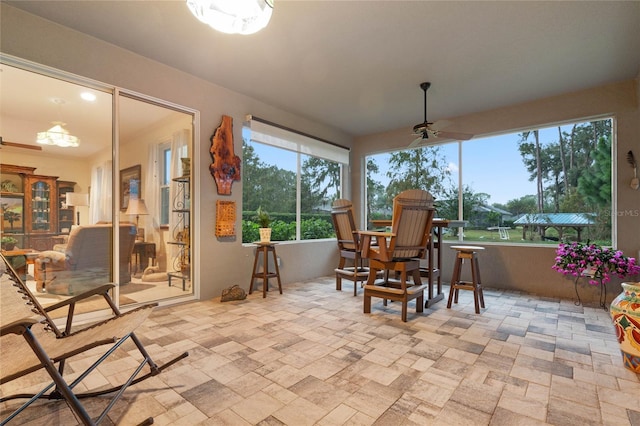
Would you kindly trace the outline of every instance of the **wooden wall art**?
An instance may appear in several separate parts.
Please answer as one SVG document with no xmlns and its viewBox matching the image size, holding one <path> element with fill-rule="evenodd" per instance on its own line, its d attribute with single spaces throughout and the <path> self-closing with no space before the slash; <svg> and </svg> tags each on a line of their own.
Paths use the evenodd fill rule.
<svg viewBox="0 0 640 426">
<path fill-rule="evenodd" d="M 218 195 L 230 195 L 232 182 L 240 180 L 240 158 L 234 154 L 233 133 L 233 121 L 232 117 L 223 115 L 221 124 L 210 138 L 211 144 L 210 152 L 213 162 L 209 167 L 211 174 L 216 182 Z"/>
<path fill-rule="evenodd" d="M 216 200 L 216 220 L 215 235 L 218 237 L 226 237 L 235 236 L 236 207 L 236 203 L 233 201 L 228 201 Z"/>
</svg>

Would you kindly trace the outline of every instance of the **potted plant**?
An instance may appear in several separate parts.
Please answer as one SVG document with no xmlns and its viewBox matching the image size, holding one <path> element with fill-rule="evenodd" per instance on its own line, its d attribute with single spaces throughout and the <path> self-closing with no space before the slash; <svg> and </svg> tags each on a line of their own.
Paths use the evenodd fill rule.
<svg viewBox="0 0 640 426">
<path fill-rule="evenodd" d="M 555 263 L 551 268 L 565 275 L 571 275 L 577 278 L 582 276 L 589 277 L 589 283 L 593 285 L 605 284 L 610 281 L 612 276 L 616 276 L 623 279 L 629 275 L 635 275 L 640 273 L 640 266 L 637 265 L 635 258 L 625 256 L 620 250 L 616 250 L 587 242 L 586 244 L 578 242 L 574 242 L 570 244 L 560 243 L 556 251 Z"/>
<path fill-rule="evenodd" d="M 271 232 L 270 223 L 271 225 L 271 219 L 267 211 L 266 211 L 260 206 L 257 210 L 254 219 L 259 225 L 260 238 L 260 242 L 270 242 Z"/>
<path fill-rule="evenodd" d="M 17 242 L 17 241 L 18 240 L 13 237 L 9 236 L 3 236 L 0 241 L 2 249 L 9 251 L 14 249 Z"/>
</svg>

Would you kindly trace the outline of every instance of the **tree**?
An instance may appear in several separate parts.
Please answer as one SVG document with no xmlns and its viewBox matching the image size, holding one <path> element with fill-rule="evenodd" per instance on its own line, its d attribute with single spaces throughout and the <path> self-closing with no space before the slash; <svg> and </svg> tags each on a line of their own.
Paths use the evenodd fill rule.
<svg viewBox="0 0 640 426">
<path fill-rule="evenodd" d="M 478 208 L 488 203 L 489 195 L 485 193 L 477 193 L 473 191 L 472 187 L 468 185 L 463 185 L 463 218 L 475 224 L 478 218 Z M 458 188 L 452 184 L 446 191 L 442 199 L 436 200 L 435 204 L 438 217 L 454 218 L 458 218 L 459 201 L 458 194 Z"/>
<path fill-rule="evenodd" d="M 243 211 L 255 211 L 261 206 L 269 212 L 296 212 L 296 173 L 282 169 L 274 165 L 269 165 L 259 160 L 252 146 L 243 141 Z"/>
<path fill-rule="evenodd" d="M 579 183 L 578 190 L 591 205 L 600 207 L 610 205 L 611 197 L 611 142 L 610 137 L 606 138 L 602 137 L 599 141 L 595 150 L 591 152 L 592 163 L 588 173 L 582 174 L 579 179 Z"/>
<path fill-rule="evenodd" d="M 523 151 L 533 153 L 534 158 L 533 162 L 535 165 L 535 178 L 537 186 L 537 204 L 538 212 L 541 213 L 544 211 L 544 206 L 543 202 L 544 196 L 544 190 L 542 182 L 542 170 L 540 146 L 539 135 L 539 131 L 537 130 L 523 132 L 521 135 L 520 150 L 522 154 Z M 535 143 L 532 146 L 530 143 L 526 143 L 531 133 L 533 133 Z M 530 166 L 528 168 L 530 172 L 533 167 Z"/>
<path fill-rule="evenodd" d="M 302 193 L 312 195 L 312 200 L 309 204 L 308 209 L 301 209 L 304 211 L 310 211 L 315 207 L 324 203 L 328 203 L 340 197 L 340 186 L 341 164 L 336 162 L 315 157 L 307 157 L 304 161 L 302 167 L 302 179 L 308 187 L 308 191 Z"/>
<path fill-rule="evenodd" d="M 447 184 L 450 183 L 450 171 L 444 157 L 440 151 L 440 147 L 429 146 L 410 150 L 399 151 L 392 153 L 389 162 L 391 167 L 387 174 L 390 179 L 390 183 L 387 187 L 387 196 L 391 199 L 399 193 L 407 189 L 422 189 L 428 191 L 436 198 L 445 193 Z"/>
<path fill-rule="evenodd" d="M 367 218 L 374 218 L 374 213 L 383 210 L 391 205 L 384 186 L 381 182 L 375 180 L 371 177 L 374 174 L 379 172 L 379 167 L 374 158 L 369 157 L 366 164 L 367 174 L 366 183 L 367 181 Z"/>
<path fill-rule="evenodd" d="M 506 205 L 505 209 L 515 216 L 532 213 L 536 212 L 536 195 L 526 195 L 517 199 L 509 200 Z"/>
</svg>

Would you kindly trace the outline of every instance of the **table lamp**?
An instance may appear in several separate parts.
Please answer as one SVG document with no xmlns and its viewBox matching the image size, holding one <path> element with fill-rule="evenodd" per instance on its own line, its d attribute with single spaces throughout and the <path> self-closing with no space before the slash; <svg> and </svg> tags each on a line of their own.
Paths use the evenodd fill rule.
<svg viewBox="0 0 640 426">
<path fill-rule="evenodd" d="M 143 234 L 140 229 L 139 224 L 139 215 L 147 215 L 149 214 L 144 200 L 136 198 L 130 198 L 127 209 L 125 213 L 127 215 L 136 215 L 136 230 L 138 236 L 142 236 Z"/>
<path fill-rule="evenodd" d="M 84 206 L 89 206 L 89 194 L 84 193 L 66 192 L 66 202 L 67 206 L 77 207 Z M 76 207 L 77 219 L 77 225 L 80 226 L 80 212 Z"/>
</svg>

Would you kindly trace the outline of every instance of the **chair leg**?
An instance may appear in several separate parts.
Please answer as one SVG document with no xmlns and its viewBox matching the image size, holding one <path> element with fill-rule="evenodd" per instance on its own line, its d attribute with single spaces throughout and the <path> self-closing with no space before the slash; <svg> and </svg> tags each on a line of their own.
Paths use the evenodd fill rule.
<svg viewBox="0 0 640 426">
<path fill-rule="evenodd" d="M 448 299 L 447 308 L 451 308 L 452 303 L 455 297 L 455 303 L 458 303 L 458 291 L 456 287 L 457 284 L 460 279 L 460 272 L 462 259 L 456 257 L 454 267 L 453 273 L 451 278 L 449 298 Z"/>
<path fill-rule="evenodd" d="M 472 260 L 472 270 L 474 286 L 475 290 L 474 291 L 477 295 L 480 307 L 485 308 L 482 285 L 481 282 L 479 264 L 478 259 L 474 253 Z M 479 309 L 477 309 L 475 313 L 479 313 Z"/>
<path fill-rule="evenodd" d="M 370 296 L 365 293 L 364 297 L 363 295 L 364 305 L 364 313 L 371 313 L 371 296 Z"/>
<path fill-rule="evenodd" d="M 416 312 L 421 313 L 424 311 L 424 305 L 423 301 L 424 297 L 424 291 L 423 291 L 419 294 L 421 295 L 416 298 Z M 419 268 L 413 271 L 413 281 L 415 285 L 422 285 Z"/>
<path fill-rule="evenodd" d="M 406 271 L 402 271 L 400 274 L 401 278 L 401 285 L 405 292 L 404 296 L 401 302 L 402 304 L 402 321 L 407 322 L 408 299 L 406 294 L 407 276 Z"/>
</svg>

